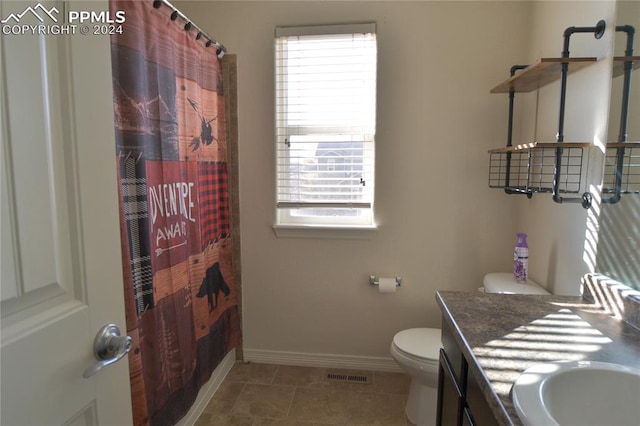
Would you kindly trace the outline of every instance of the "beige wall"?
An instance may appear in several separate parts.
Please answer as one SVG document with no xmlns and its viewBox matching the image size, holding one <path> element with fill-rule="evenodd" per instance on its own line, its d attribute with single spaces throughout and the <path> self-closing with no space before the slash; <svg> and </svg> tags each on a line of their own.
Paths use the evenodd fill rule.
<svg viewBox="0 0 640 426">
<path fill-rule="evenodd" d="M 436 290 L 476 290 L 485 272 L 510 270 L 516 229 L 532 233 L 535 273 L 544 284 L 566 278 L 576 283 L 583 268 L 580 262 L 584 224 L 573 224 L 574 215 L 582 222 L 585 214 L 580 207 L 554 205 L 549 196 L 536 196 L 531 202 L 487 188 L 488 150 L 506 143 L 507 96 L 489 94 L 490 89 L 508 76 L 509 66 L 526 59 L 531 49 L 530 34 L 539 23 L 531 18 L 535 6 L 526 2 L 195 2 L 179 1 L 178 6 L 238 56 L 240 190 L 242 241 L 244 345 L 245 349 L 387 357 L 392 334 L 404 328 L 420 326 L 440 327 L 440 312 L 433 297 Z M 358 22 L 377 22 L 379 51 L 376 198 L 376 216 L 381 228 L 370 240 L 308 239 L 276 238 L 271 227 L 274 222 L 274 130 L 273 35 L 275 26 Z M 367 284 L 369 274 L 404 277 L 404 286 L 395 294 L 379 294 Z M 562 259 L 561 250 L 573 252 L 568 270 L 557 266 L 551 282 L 542 271 L 551 261 L 548 247 L 558 246 L 553 256 Z M 564 24 L 553 28 L 553 56 L 560 51 Z M 541 224 L 558 220 L 550 230 Z M 531 213 L 525 210 L 524 203 L 532 206 Z M 598 20 L 588 16 L 587 25 Z"/>
<path fill-rule="evenodd" d="M 600 223 L 602 232 L 598 247 L 597 270 L 635 288 L 640 290 L 640 196 L 625 194 L 618 203 L 603 206 Z M 627 133 L 629 141 L 640 141 L 640 122 L 637 118 L 640 114 L 640 74 L 637 70 L 632 73 L 631 88 Z M 629 24 L 634 26 L 636 30 L 634 49 L 634 54 L 638 55 L 640 48 L 640 2 L 634 1 L 617 1 L 617 25 Z M 623 82 L 622 75 L 612 81 L 612 87 L 610 111 L 609 141 L 617 141 L 619 133 Z M 616 33 L 615 56 L 623 56 L 626 46 L 626 34 Z"/>
<path fill-rule="evenodd" d="M 616 2 L 617 8 L 616 14 L 617 20 L 617 25 L 631 25 L 635 27 L 634 48 L 634 55 L 638 57 L 640 50 L 640 1 L 632 0 L 624 1 L 620 0 Z M 640 120 L 632 118 L 640 116 L 640 77 L 637 76 L 637 70 L 632 73 L 629 111 L 627 127 L 628 141 L 640 141 Z M 618 140 L 620 126 L 621 106 L 623 86 L 623 77 L 621 76 L 612 81 L 612 87 L 610 111 L 611 125 L 609 127 L 608 140 L 614 142 Z M 621 32 L 617 32 L 615 38 L 615 56 L 623 56 L 626 49 L 627 38 L 626 33 Z"/>
</svg>

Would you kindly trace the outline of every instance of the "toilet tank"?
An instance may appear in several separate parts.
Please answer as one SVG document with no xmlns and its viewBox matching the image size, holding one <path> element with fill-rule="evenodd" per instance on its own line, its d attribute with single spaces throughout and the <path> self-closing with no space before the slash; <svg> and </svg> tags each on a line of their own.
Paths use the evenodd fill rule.
<svg viewBox="0 0 640 426">
<path fill-rule="evenodd" d="M 488 293 L 522 294 L 536 294 L 541 295 L 551 294 L 533 281 L 529 280 L 525 283 L 520 283 L 514 280 L 512 273 L 489 273 L 483 278 L 484 291 Z"/>
</svg>

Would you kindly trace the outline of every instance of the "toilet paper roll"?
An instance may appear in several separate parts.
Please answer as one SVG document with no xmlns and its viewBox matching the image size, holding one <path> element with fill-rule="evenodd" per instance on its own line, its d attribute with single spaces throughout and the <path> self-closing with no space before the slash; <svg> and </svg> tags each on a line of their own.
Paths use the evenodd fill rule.
<svg viewBox="0 0 640 426">
<path fill-rule="evenodd" d="M 379 278 L 379 282 L 378 289 L 380 293 L 395 293 L 397 288 L 396 282 L 395 278 Z"/>
</svg>

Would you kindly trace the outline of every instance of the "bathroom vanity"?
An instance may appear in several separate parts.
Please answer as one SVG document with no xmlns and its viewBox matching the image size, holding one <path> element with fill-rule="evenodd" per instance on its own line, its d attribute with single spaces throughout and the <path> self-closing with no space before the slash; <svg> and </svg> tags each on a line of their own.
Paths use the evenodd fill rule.
<svg viewBox="0 0 640 426">
<path fill-rule="evenodd" d="M 436 299 L 442 311 L 442 349 L 440 355 L 437 425 L 522 425 L 513 404 L 511 393 L 512 385 L 524 370 L 536 364 L 561 360 L 584 361 L 598 361 L 640 367 L 640 329 L 612 316 L 608 309 L 579 297 L 543 295 L 495 294 L 475 292 L 457 292 L 445 291 L 436 293 Z"/>
</svg>

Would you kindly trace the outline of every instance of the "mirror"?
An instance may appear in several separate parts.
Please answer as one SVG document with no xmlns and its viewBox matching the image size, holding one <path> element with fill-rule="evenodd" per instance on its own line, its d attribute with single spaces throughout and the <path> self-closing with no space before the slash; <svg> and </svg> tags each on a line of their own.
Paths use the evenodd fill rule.
<svg viewBox="0 0 640 426">
<path fill-rule="evenodd" d="M 619 201 L 614 203 L 603 203 L 601 207 L 599 236 L 596 271 L 606 275 L 635 289 L 640 291 L 640 148 L 625 148 L 625 165 L 622 172 L 628 177 L 622 183 L 627 183 L 626 192 L 621 195 Z M 627 143 L 640 142 L 640 74 L 639 61 L 634 61 L 634 69 L 631 73 L 627 119 Z M 608 137 L 607 142 L 616 142 L 620 140 L 621 116 L 623 109 L 624 75 L 614 76 L 612 81 Z M 635 28 L 633 51 L 634 56 L 640 56 L 640 2 L 632 0 L 617 0 L 616 5 L 616 26 L 630 25 Z M 605 165 L 604 188 L 612 188 L 615 180 L 616 160 L 616 149 L 608 149 Z M 614 57 L 623 57 L 627 48 L 627 33 L 616 30 L 614 53 Z M 604 192 L 603 200 L 615 194 Z"/>
</svg>

